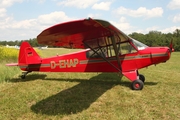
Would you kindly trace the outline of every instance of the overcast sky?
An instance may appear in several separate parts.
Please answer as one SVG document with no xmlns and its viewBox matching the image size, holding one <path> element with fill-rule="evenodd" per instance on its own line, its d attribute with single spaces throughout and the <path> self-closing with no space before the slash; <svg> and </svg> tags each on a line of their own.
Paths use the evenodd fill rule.
<svg viewBox="0 0 180 120">
<path fill-rule="evenodd" d="M 82 19 L 90 17 L 98 19 L 102 19 L 108 21 L 125 33 L 128 34 L 133 33 L 131 32 L 147 33 L 152 30 L 156 30 L 165 33 L 172 32 L 176 29 L 180 29 L 180 0 L 0 0 L 0 41 L 7 40 L 7 41 L 12 40 L 27 40 L 31 38 L 36 38 L 37 35 L 46 28 L 56 24 L 72 20 Z"/>
</svg>

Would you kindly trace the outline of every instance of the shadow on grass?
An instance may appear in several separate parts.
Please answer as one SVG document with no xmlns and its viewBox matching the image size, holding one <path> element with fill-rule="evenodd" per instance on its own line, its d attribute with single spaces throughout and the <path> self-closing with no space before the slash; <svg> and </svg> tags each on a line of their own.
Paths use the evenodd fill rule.
<svg viewBox="0 0 180 120">
<path fill-rule="evenodd" d="M 112 80 L 113 81 L 107 80 L 106 80 L 103 78 L 109 78 L 108 73 L 107 76 L 105 72 L 94 77 L 89 80 L 86 80 L 70 79 L 67 81 L 72 82 L 76 81 L 80 82 L 80 83 L 70 88 L 66 89 L 62 91 L 57 94 L 51 96 L 38 102 L 34 105 L 31 106 L 31 110 L 36 113 L 44 114 L 49 115 L 58 115 L 58 114 L 62 115 L 75 114 L 84 110 L 85 110 L 90 107 L 90 105 L 94 102 L 104 93 L 108 90 L 112 88 L 117 85 L 121 85 L 129 88 L 130 82 L 123 82 L 117 81 L 121 78 L 118 76 L 114 76 Z M 50 78 L 44 80 L 49 80 L 66 81 L 62 79 L 61 79 Z M 147 83 L 150 85 L 154 85 L 158 83 L 156 83 Z"/>
<path fill-rule="evenodd" d="M 24 82 L 31 81 L 39 79 L 46 79 L 44 78 L 48 75 L 44 74 L 40 74 L 32 73 L 34 74 L 29 74 L 28 77 L 27 75 L 25 79 L 21 79 L 20 75 L 19 78 L 13 78 L 8 81 L 9 82 Z"/>
</svg>

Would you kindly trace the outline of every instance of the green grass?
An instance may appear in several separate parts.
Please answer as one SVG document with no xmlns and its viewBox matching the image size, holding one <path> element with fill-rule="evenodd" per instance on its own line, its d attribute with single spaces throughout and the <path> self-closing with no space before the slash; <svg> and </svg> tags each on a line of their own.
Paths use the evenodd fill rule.
<svg viewBox="0 0 180 120">
<path fill-rule="evenodd" d="M 20 75 L 20 71 L 19 67 L 8 67 L 4 65 L 8 63 L 4 61 L 0 63 L 0 70 L 1 68 L 0 73 L 0 84 L 4 82 L 8 82 L 8 81 L 12 79 L 10 78 L 16 77 L 19 72 Z"/>
<path fill-rule="evenodd" d="M 180 80 L 179 82 L 180 74 L 180 53 L 173 53 L 171 58 L 168 62 L 140 70 L 139 72 L 145 75 L 146 79 L 145 85 L 143 91 L 132 91 L 129 87 L 130 83 L 131 82 L 124 77 L 120 77 L 114 73 L 43 73 L 29 73 L 25 80 L 18 79 L 18 74 L 6 82 L 0 84 L 0 119 L 45 119 L 50 119 L 57 120 L 55 119 L 70 120 L 111 120 L 134 120 L 145 119 L 149 120 L 156 119 L 172 120 L 176 119 L 180 119 Z M 52 49 L 42 50 L 42 55 L 43 57 L 75 51 L 78 50 L 61 49 Z"/>
</svg>

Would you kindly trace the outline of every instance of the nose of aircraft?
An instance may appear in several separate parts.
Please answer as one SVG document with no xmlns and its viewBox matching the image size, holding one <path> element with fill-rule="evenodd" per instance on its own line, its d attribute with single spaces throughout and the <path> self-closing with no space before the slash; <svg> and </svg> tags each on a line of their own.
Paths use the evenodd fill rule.
<svg viewBox="0 0 180 120">
<path fill-rule="evenodd" d="M 151 49 L 151 53 L 152 59 L 151 59 L 154 64 L 157 64 L 162 62 L 166 62 L 168 59 L 169 61 L 169 59 L 171 55 L 172 50 L 168 47 L 156 47 Z"/>
</svg>

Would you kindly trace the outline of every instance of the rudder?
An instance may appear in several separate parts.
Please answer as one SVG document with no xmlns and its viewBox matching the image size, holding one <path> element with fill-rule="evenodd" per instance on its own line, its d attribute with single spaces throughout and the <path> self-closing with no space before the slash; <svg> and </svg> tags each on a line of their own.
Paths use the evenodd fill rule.
<svg viewBox="0 0 180 120">
<path fill-rule="evenodd" d="M 28 42 L 22 42 L 19 53 L 18 63 L 19 65 L 26 64 L 41 64 L 41 59 L 39 55 L 37 53 L 33 48 L 33 46 L 32 48 Z"/>
</svg>

